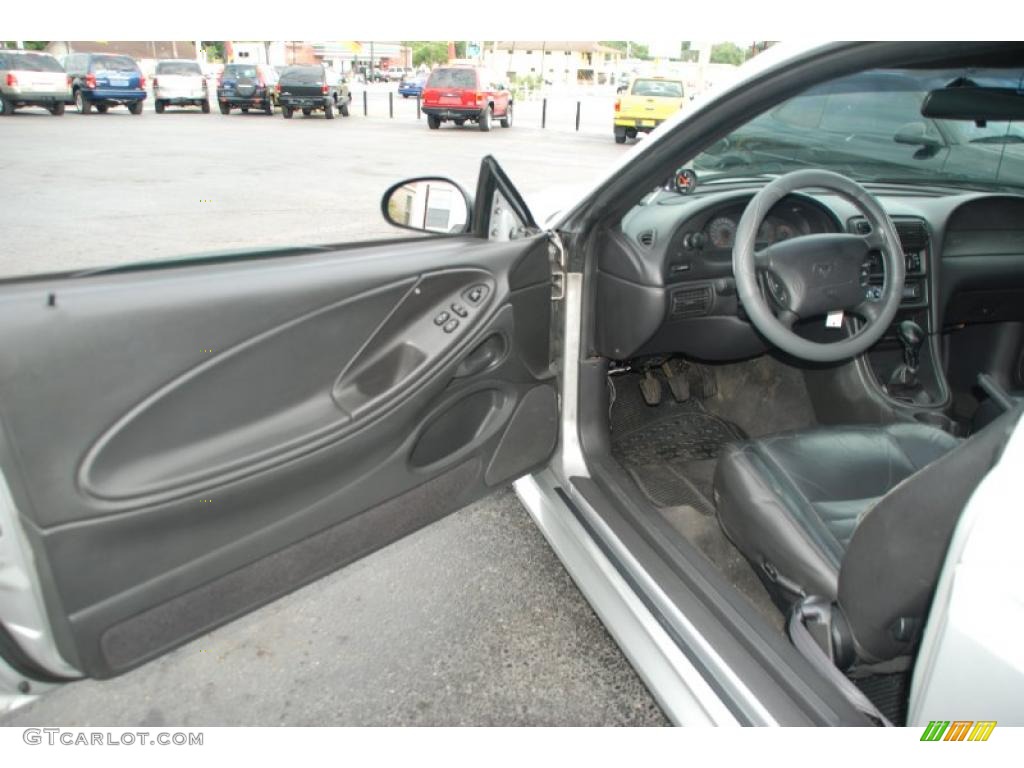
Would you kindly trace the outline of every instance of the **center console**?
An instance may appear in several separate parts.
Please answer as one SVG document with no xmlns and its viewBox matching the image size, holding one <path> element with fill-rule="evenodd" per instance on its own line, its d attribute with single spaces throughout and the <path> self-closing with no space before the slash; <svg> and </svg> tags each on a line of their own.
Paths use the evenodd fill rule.
<svg viewBox="0 0 1024 768">
<path fill-rule="evenodd" d="M 931 299 L 930 268 L 932 256 L 927 226 L 921 218 L 896 217 L 893 221 L 903 249 L 906 274 L 901 305 L 894 320 L 881 339 L 866 355 L 875 382 L 885 396 L 901 406 L 932 409 L 946 405 L 949 394 L 940 366 L 936 339 L 929 310 Z M 868 255 L 868 293 L 875 298 L 881 297 L 883 273 L 881 252 L 875 251 Z M 861 235 L 871 230 L 867 220 L 857 217 L 848 222 L 848 229 Z"/>
<path fill-rule="evenodd" d="M 835 403 L 820 402 L 826 422 L 915 420 L 953 431 L 957 428 L 945 413 L 950 403 L 949 391 L 940 363 L 937 332 L 933 327 L 931 308 L 933 289 L 931 281 L 932 253 L 928 228 L 922 219 L 911 217 L 894 217 L 893 221 L 903 247 L 906 275 L 900 307 L 893 321 L 880 340 L 866 353 L 848 364 L 810 373 L 809 380 L 822 378 L 820 392 L 845 392 L 846 396 Z M 870 252 L 866 270 L 868 298 L 881 299 L 884 277 L 881 252 Z M 870 225 L 864 218 L 854 217 L 847 222 L 848 231 L 859 234 L 870 233 Z"/>
</svg>

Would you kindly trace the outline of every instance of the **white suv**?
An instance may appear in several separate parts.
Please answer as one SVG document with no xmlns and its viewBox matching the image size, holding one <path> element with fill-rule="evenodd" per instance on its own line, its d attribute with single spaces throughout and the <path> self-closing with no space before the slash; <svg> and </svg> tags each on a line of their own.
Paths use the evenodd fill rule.
<svg viewBox="0 0 1024 768">
<path fill-rule="evenodd" d="M 63 115 L 66 101 L 70 99 L 67 75 L 59 62 L 48 53 L 22 50 L 0 50 L 0 115 L 12 115 L 17 107 L 36 106 L 47 108 L 53 115 Z"/>
</svg>

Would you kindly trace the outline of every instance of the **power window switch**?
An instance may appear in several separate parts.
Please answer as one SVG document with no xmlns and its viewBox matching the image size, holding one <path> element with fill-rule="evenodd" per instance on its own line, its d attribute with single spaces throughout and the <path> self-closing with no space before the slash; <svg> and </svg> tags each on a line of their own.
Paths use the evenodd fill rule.
<svg viewBox="0 0 1024 768">
<path fill-rule="evenodd" d="M 469 303 L 475 306 L 481 302 L 485 297 L 488 291 L 487 285 L 478 284 L 471 287 L 465 291 L 463 295 Z"/>
<path fill-rule="evenodd" d="M 451 305 L 451 309 L 454 314 L 461 318 L 467 317 L 468 313 L 467 309 L 463 305 L 459 303 L 454 303 Z"/>
<path fill-rule="evenodd" d="M 447 311 L 441 311 L 434 319 L 434 325 L 441 326 L 448 322 L 450 315 Z"/>
<path fill-rule="evenodd" d="M 457 328 L 459 323 L 457 319 L 453 318 L 444 325 L 443 330 L 446 333 L 450 333 L 454 332 Z"/>
</svg>

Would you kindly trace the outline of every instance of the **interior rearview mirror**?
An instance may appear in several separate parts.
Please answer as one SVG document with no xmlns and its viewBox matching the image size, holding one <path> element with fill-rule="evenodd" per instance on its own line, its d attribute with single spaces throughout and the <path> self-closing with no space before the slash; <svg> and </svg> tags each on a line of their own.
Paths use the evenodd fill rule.
<svg viewBox="0 0 1024 768">
<path fill-rule="evenodd" d="M 956 120 L 991 121 L 1016 121 L 1024 119 L 1024 95 L 1015 88 L 978 87 L 966 80 L 956 84 L 929 92 L 922 103 L 921 114 L 926 117 Z"/>
<path fill-rule="evenodd" d="M 436 234 L 463 234 L 470 230 L 472 205 L 468 195 L 456 182 L 443 178 L 416 178 L 397 183 L 387 190 L 382 199 L 382 213 L 388 222 L 399 227 Z"/>
</svg>

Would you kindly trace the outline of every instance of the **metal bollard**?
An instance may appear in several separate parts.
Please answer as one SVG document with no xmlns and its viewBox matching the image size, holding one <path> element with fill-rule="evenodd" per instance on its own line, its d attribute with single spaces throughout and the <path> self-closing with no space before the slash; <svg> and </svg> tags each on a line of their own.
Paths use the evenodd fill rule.
<svg viewBox="0 0 1024 768">
<path fill-rule="evenodd" d="M 580 112 L 581 108 L 580 101 L 577 101 L 576 109 L 575 128 L 578 133 L 580 126 Z"/>
<path fill-rule="evenodd" d="M 389 92 L 388 97 L 389 95 L 389 117 L 393 119 L 394 117 L 394 108 L 393 99 L 394 95 L 393 92 Z"/>
<path fill-rule="evenodd" d="M 546 114 L 547 100 L 545 96 L 542 101 L 542 129 L 546 127 Z"/>
<path fill-rule="evenodd" d="M 363 92 L 363 100 L 364 116 L 368 116 L 367 99 L 367 92 L 365 89 Z"/>
<path fill-rule="evenodd" d="M 416 114 L 417 120 L 421 119 L 421 96 L 417 93 L 416 100 Z"/>
</svg>

